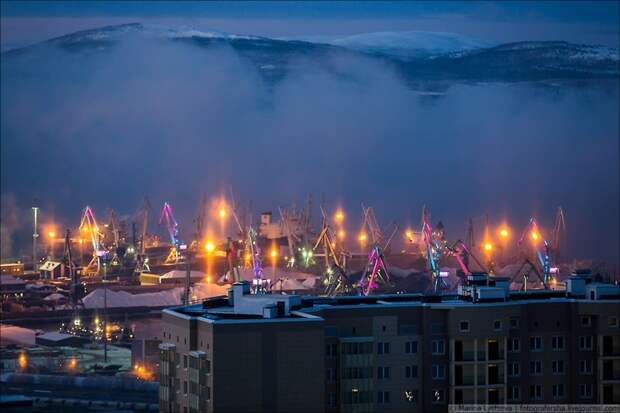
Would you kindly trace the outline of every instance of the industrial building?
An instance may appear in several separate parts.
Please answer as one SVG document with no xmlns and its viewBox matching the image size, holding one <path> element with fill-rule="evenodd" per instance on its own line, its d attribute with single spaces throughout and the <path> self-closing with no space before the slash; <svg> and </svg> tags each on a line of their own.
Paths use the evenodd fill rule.
<svg viewBox="0 0 620 413">
<path fill-rule="evenodd" d="M 325 297 L 269 294 L 251 294 L 248 283 L 234 283 L 227 297 L 211 298 L 199 304 L 166 309 L 163 315 L 163 339 L 160 348 L 160 411 L 280 411 L 345 412 L 400 411 L 445 412 L 450 404 L 620 403 L 620 330 L 619 326 L 620 286 L 595 282 L 590 275 L 579 273 L 568 278 L 565 291 L 510 291 L 509 280 L 474 272 L 455 294 L 403 294 Z"/>
</svg>

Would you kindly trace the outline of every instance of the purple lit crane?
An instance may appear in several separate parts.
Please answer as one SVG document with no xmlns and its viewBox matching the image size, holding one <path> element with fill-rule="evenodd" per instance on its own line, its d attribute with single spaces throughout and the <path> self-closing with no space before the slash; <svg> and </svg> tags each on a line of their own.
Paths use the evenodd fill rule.
<svg viewBox="0 0 620 413">
<path fill-rule="evenodd" d="M 369 254 L 367 266 L 359 282 L 361 293 L 366 296 L 372 293 L 374 290 L 378 288 L 378 281 L 381 281 L 385 283 L 389 283 L 389 277 L 385 262 L 383 253 L 379 245 L 375 244 Z"/>
<path fill-rule="evenodd" d="M 166 265 L 167 264 L 177 263 L 179 259 L 179 251 L 180 245 L 178 224 L 174 217 L 172 207 L 166 201 L 161 211 L 159 223 L 160 225 L 165 222 L 169 235 L 170 239 L 171 247 L 170 251 L 165 261 Z"/>
</svg>

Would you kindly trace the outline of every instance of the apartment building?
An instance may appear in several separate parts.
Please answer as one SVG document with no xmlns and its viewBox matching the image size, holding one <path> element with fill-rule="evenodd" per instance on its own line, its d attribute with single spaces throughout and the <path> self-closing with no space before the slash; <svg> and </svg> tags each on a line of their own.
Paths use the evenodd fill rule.
<svg viewBox="0 0 620 413">
<path fill-rule="evenodd" d="M 233 284 L 228 296 L 210 299 L 201 304 L 167 309 L 163 315 L 163 341 L 161 345 L 160 408 L 162 412 L 232 411 L 385 412 L 443 412 L 451 404 L 620 403 L 620 286 L 597 283 L 587 276 L 575 275 L 567 282 L 567 291 L 510 291 L 508 280 L 474 273 L 456 294 L 433 295 L 411 294 L 329 297 L 282 295 L 251 295 L 247 283 Z"/>
</svg>

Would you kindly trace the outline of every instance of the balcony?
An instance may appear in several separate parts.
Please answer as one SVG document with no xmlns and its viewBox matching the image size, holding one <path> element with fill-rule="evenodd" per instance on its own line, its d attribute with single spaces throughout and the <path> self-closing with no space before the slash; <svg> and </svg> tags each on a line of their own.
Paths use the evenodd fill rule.
<svg viewBox="0 0 620 413">
<path fill-rule="evenodd" d="M 455 383 L 454 381 L 455 386 L 473 386 L 475 381 L 474 370 L 473 365 L 456 365 L 455 368 Z"/>
</svg>

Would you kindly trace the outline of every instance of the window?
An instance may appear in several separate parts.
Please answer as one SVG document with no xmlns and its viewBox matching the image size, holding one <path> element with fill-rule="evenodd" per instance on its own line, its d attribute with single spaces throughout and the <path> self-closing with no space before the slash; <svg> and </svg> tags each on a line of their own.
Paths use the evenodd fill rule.
<svg viewBox="0 0 620 413">
<path fill-rule="evenodd" d="M 507 370 L 508 368 L 507 372 L 508 376 L 513 377 L 519 377 L 520 375 L 520 363 L 518 362 L 511 362 L 513 363 L 508 363 Z"/>
<path fill-rule="evenodd" d="M 432 354 L 435 355 L 441 355 L 445 354 L 445 344 L 444 340 L 432 340 Z"/>
<path fill-rule="evenodd" d="M 409 342 L 405 342 L 405 353 L 408 354 L 413 354 L 418 352 L 418 342 L 416 341 L 407 341 Z"/>
<path fill-rule="evenodd" d="M 417 365 L 413 365 L 411 366 L 405 366 L 405 378 L 417 378 L 418 376 L 418 367 Z"/>
<path fill-rule="evenodd" d="M 541 400 L 542 398 L 542 385 L 538 384 L 534 384 L 536 385 L 530 385 L 530 400 Z"/>
<path fill-rule="evenodd" d="M 542 337 L 540 336 L 533 336 L 535 337 L 530 337 L 530 350 L 533 351 L 542 351 L 543 348 L 542 343 Z"/>
<path fill-rule="evenodd" d="M 519 401 L 520 399 L 520 387 L 518 386 L 510 386 L 508 389 L 508 400 L 515 401 Z"/>
<path fill-rule="evenodd" d="M 510 328 L 513 329 L 518 329 L 520 326 L 520 320 L 517 318 L 511 318 L 510 321 Z"/>
<path fill-rule="evenodd" d="M 554 384 L 552 387 L 552 394 L 554 399 L 561 399 L 565 397 L 564 384 L 560 383 L 561 384 Z"/>
<path fill-rule="evenodd" d="M 460 321 L 460 323 L 459 327 L 461 332 L 469 332 L 470 330 L 470 322 L 468 321 Z"/>
<path fill-rule="evenodd" d="M 389 403 L 390 401 L 390 392 L 388 391 L 379 391 L 377 394 L 377 403 L 380 404 Z"/>
<path fill-rule="evenodd" d="M 495 331 L 499 331 L 502 330 L 502 321 L 500 320 L 495 320 L 493 326 L 493 327 Z"/>
<path fill-rule="evenodd" d="M 187 368 L 188 366 L 188 359 L 187 355 L 183 355 L 183 368 Z"/>
<path fill-rule="evenodd" d="M 343 369 L 343 377 L 346 379 L 363 379 L 372 378 L 373 372 L 373 367 L 348 367 Z M 334 371 L 334 381 L 336 380 L 335 375 L 337 369 L 333 369 Z"/>
<path fill-rule="evenodd" d="M 390 377 L 390 367 L 380 366 L 377 369 L 377 379 L 389 379 Z"/>
<path fill-rule="evenodd" d="M 534 361 L 530 361 L 530 375 L 542 375 L 542 361 L 538 360 Z"/>
<path fill-rule="evenodd" d="M 619 327 L 618 326 L 618 317 L 614 316 L 609 316 L 608 319 L 608 327 L 615 328 Z"/>
<path fill-rule="evenodd" d="M 368 354 L 372 353 L 373 348 L 373 344 L 370 342 L 366 342 L 358 343 L 355 342 L 351 343 L 343 343 L 341 346 L 341 350 L 342 354 Z"/>
<path fill-rule="evenodd" d="M 333 343 L 331 344 L 327 344 L 326 347 L 326 357 L 331 358 L 333 358 L 337 356 L 337 344 Z"/>
<path fill-rule="evenodd" d="M 582 375 L 591 375 L 593 370 L 592 368 L 593 364 L 592 360 L 580 360 L 580 364 L 579 373 Z"/>
<path fill-rule="evenodd" d="M 390 343 L 388 342 L 380 342 L 378 343 L 377 344 L 377 354 L 389 354 L 390 352 Z"/>
<path fill-rule="evenodd" d="M 592 398 L 592 384 L 579 384 L 579 398 L 586 399 Z"/>
<path fill-rule="evenodd" d="M 336 380 L 336 369 L 334 368 L 327 368 L 326 371 L 326 382 L 329 383 L 334 383 Z"/>
<path fill-rule="evenodd" d="M 188 385 L 187 381 L 183 381 L 183 394 L 187 394 L 188 392 Z"/>
<path fill-rule="evenodd" d="M 591 327 L 592 323 L 592 320 L 590 316 L 585 316 L 581 317 L 581 323 L 582 327 Z"/>
<path fill-rule="evenodd" d="M 579 349 L 583 351 L 591 351 L 592 349 L 592 342 L 593 344 L 592 336 L 580 336 L 579 339 Z"/>
<path fill-rule="evenodd" d="M 336 393 L 328 393 L 327 398 L 327 405 L 330 407 L 336 407 Z"/>
<path fill-rule="evenodd" d="M 432 377 L 434 380 L 438 380 L 446 378 L 445 377 L 445 365 L 433 364 L 432 367 Z"/>
<path fill-rule="evenodd" d="M 552 363 L 552 373 L 557 375 L 561 375 L 564 374 L 564 361 L 562 360 L 553 360 Z"/>
<path fill-rule="evenodd" d="M 560 351 L 564 350 L 565 345 L 565 341 L 563 336 L 553 336 L 552 339 L 552 349 L 555 351 Z"/>
<path fill-rule="evenodd" d="M 509 352 L 520 352 L 520 339 L 518 338 L 510 338 L 507 343 L 508 351 Z"/>
<path fill-rule="evenodd" d="M 441 403 L 445 403 L 445 398 L 444 391 L 441 389 L 433 389 L 431 392 L 432 399 L 432 403 L 435 404 Z"/>
</svg>

